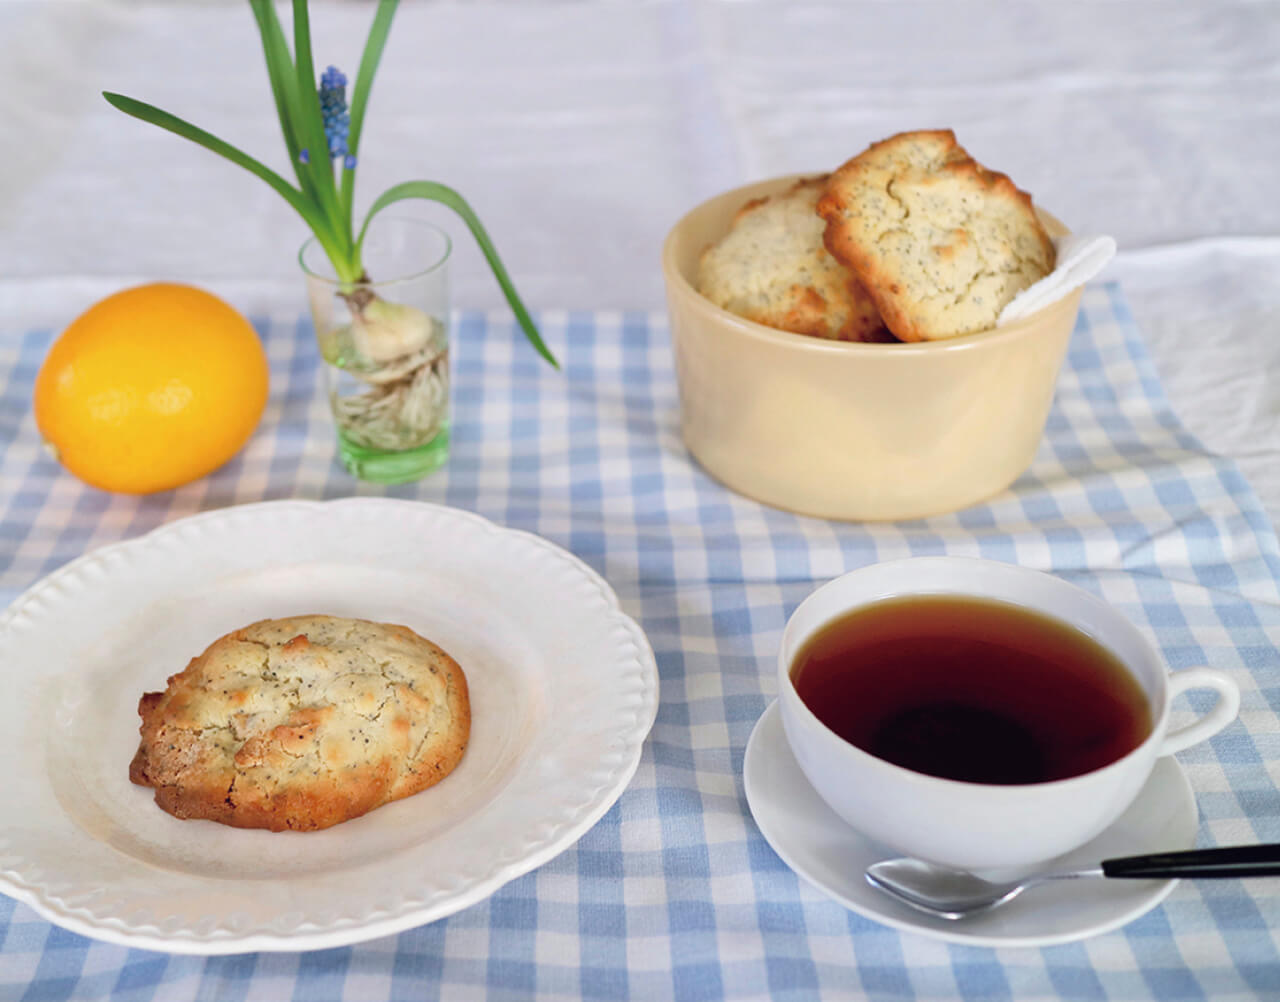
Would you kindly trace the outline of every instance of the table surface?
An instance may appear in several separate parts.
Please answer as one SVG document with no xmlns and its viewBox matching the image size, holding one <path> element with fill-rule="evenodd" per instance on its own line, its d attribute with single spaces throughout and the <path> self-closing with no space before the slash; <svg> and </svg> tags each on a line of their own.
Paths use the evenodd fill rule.
<svg viewBox="0 0 1280 1002">
<path fill-rule="evenodd" d="M 447 504 L 544 537 L 576 553 L 605 577 L 654 647 L 661 680 L 659 712 L 635 776 L 618 802 L 575 846 L 471 908 L 398 935 L 325 951 L 211 958 L 177 956 L 97 942 L 52 927 L 27 906 L 0 897 L 0 997 L 245 998 L 511 997 L 990 999 L 1269 998 L 1280 981 L 1280 881 L 1182 882 L 1162 906 L 1109 934 L 1042 949 L 951 945 L 896 931 L 846 910 L 794 875 L 765 842 L 748 809 L 741 770 L 748 736 L 776 691 L 775 659 L 786 617 L 815 586 L 848 569 L 895 557 L 941 554 L 987 557 L 1051 571 L 1105 597 L 1150 636 L 1174 671 L 1206 663 L 1230 673 L 1243 689 L 1240 717 L 1224 733 L 1177 756 L 1198 799 L 1200 845 L 1280 841 L 1280 545 L 1260 504 L 1232 462 L 1210 455 L 1173 417 L 1118 286 L 1087 290 L 1042 448 L 1012 490 L 954 515 L 894 524 L 846 524 L 790 515 L 735 495 L 703 473 L 681 446 L 668 330 L 660 313 L 546 313 L 540 325 L 566 369 L 555 374 L 523 344 L 508 313 L 457 315 L 453 350 L 455 439 L 449 466 L 417 484 L 385 489 L 353 483 L 338 463 L 310 326 L 295 315 L 258 319 L 275 376 L 264 423 L 241 455 L 216 474 L 178 490 L 141 499 L 101 493 L 71 480 L 42 452 L 30 413 L 30 378 L 53 333 L 36 328 L 0 351 L 0 499 L 8 562 L 0 573 L 2 599 L 84 552 L 201 511 L 267 498 L 327 499 L 382 494 Z M 1178 723 L 1207 708 L 1201 696 L 1174 704 Z M 263 892 L 291 901 L 289 881 L 262 879 Z M 249 590 L 279 579 L 280 567 L 266 562 Z"/>
<path fill-rule="evenodd" d="M 393 182 L 422 176 L 458 187 L 482 215 L 525 297 L 589 377 L 629 321 L 645 331 L 645 351 L 609 376 L 648 374 L 640 389 L 575 384 L 607 412 L 606 392 L 648 411 L 654 445 L 687 466 L 672 419 L 657 254 L 667 228 L 705 196 L 762 176 L 832 168 L 874 140 L 904 128 L 950 126 L 979 160 L 1004 171 L 1076 230 L 1114 234 L 1121 253 L 1105 275 L 1123 288 L 1092 310 L 1145 344 L 1184 453 L 1230 459 L 1187 497 L 1197 517 L 1131 541 L 1087 506 L 1041 505 L 1043 483 L 1023 481 L 1007 503 L 979 507 L 953 524 L 864 531 L 784 518 L 730 496 L 681 466 L 697 485 L 644 525 L 634 498 L 586 532 L 572 510 L 599 497 L 529 491 L 523 466 L 493 482 L 479 465 L 405 495 L 439 499 L 544 533 L 595 563 L 647 625 L 667 678 L 679 680 L 637 781 L 639 821 L 625 814 L 568 862 L 513 889 L 502 920 L 487 908 L 350 957 L 338 992 L 504 988 L 519 996 L 530 964 L 544 994 L 592 995 L 591 981 L 546 974 L 545 959 L 563 945 L 581 967 L 594 940 L 545 922 L 568 881 L 585 887 L 638 825 L 681 818 L 664 829 L 668 886 L 712 904 L 694 959 L 726 919 L 723 888 L 754 873 L 760 924 L 789 915 L 777 966 L 719 955 L 721 994 L 763 994 L 805 957 L 800 986 L 873 997 L 980 997 L 983 983 L 1014 997 L 1264 997 L 1279 980 L 1276 897 L 1182 887 L 1155 920 L 1034 962 L 1001 952 L 950 950 L 840 917 L 819 894 L 779 872 L 735 797 L 732 768 L 767 694 L 768 650 L 785 610 L 819 580 L 886 553 L 970 549 L 1090 579 L 1104 564 L 1137 609 L 1150 557 L 1184 622 L 1147 616 L 1155 638 L 1180 668 L 1210 609 L 1227 609 L 1227 639 L 1196 643 L 1253 674 L 1255 703 L 1245 760 L 1216 745 L 1193 775 L 1209 840 L 1278 838 L 1274 581 L 1272 528 L 1280 507 L 1280 389 L 1267 378 L 1280 362 L 1280 209 L 1273 192 L 1280 155 L 1280 5 L 1267 2 L 883 3 L 785 1 L 405 4 L 384 58 L 364 137 L 358 204 Z M 304 308 L 294 257 L 304 228 L 267 186 L 206 153 L 108 108 L 98 92 L 113 89 L 174 110 L 280 168 L 284 160 L 251 16 L 240 3 L 9 2 L 0 5 L 0 50 L 10 83 L 0 94 L 0 347 L 15 354 L 4 405 L 13 411 L 34 371 L 29 353 L 95 298 L 138 280 L 188 280 L 221 292 L 276 336 L 273 374 L 306 372 L 278 335 Z M 338 496 L 359 491 L 318 444 L 295 464 L 273 462 L 278 422 L 233 473 L 154 501 L 97 500 L 29 453 L 15 412 L 0 483 L 6 523 L 45 528 L 0 544 L 5 599 L 79 551 L 202 508 L 279 496 Z M 53 929 L 17 905 L 0 956 L 0 997 L 170 996 L 274 997 L 283 982 L 301 991 L 320 960 L 296 956 L 201 968 L 157 955 L 119 954 Z M 454 302 L 463 310 L 492 310 L 481 341 L 506 322 L 500 295 L 480 256 L 446 213 L 421 205 L 407 211 L 455 227 Z M 513 412 L 547 406 L 545 375 L 516 357 L 509 378 L 489 379 L 473 424 L 477 436 L 503 435 Z M 364 3 L 313 3 L 316 59 L 354 71 L 372 7 Z M 668 577 L 631 576 L 599 534 L 604 527 L 650 541 L 686 527 L 697 544 Z M 662 997 L 706 981 L 647 980 L 650 968 L 681 969 L 679 955 L 654 960 L 643 922 L 602 969 L 629 972 L 634 997 Z M 750 857 L 740 873 L 675 871 L 724 837 Z M 667 785 L 701 799 L 729 796 L 731 810 L 643 815 Z M 726 759 L 710 790 L 683 782 L 671 751 Z M 497 956 L 496 920 L 538 929 L 530 955 Z M 750 587 L 721 608 L 712 583 L 726 566 Z M 1207 565 L 1195 529 L 1232 545 Z M 690 634 L 679 600 L 708 603 Z M 723 534 L 707 533 L 705 520 L 728 510 L 735 520 Z M 612 486 L 608 451 L 596 449 L 594 474 Z M 971 544 L 983 524 L 1012 544 Z M 804 539 L 799 564 L 776 539 Z M 1163 455 L 1181 484 L 1189 474 L 1179 456 Z M 302 410 L 322 429 L 323 401 Z M 726 717 L 699 720 L 710 704 Z M 1075 536 L 1076 548 L 1043 542 Z"/>
</svg>

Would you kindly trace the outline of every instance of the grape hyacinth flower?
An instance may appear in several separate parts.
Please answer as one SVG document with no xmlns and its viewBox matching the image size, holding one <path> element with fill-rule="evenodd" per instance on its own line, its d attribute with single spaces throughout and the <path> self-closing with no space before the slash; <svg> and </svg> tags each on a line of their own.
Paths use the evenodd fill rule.
<svg viewBox="0 0 1280 1002">
<path fill-rule="evenodd" d="M 355 165 L 344 161 L 354 159 L 349 157 L 347 144 L 350 125 L 350 118 L 345 95 L 347 79 L 341 71 L 330 65 L 321 77 L 318 92 L 325 134 L 331 158 L 343 157 L 345 166 L 349 168 Z"/>
</svg>

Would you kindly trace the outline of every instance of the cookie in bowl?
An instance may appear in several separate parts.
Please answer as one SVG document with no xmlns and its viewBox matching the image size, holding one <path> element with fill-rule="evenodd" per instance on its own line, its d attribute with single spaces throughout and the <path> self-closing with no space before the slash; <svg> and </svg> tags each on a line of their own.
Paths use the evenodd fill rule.
<svg viewBox="0 0 1280 1002">
<path fill-rule="evenodd" d="M 801 179 L 782 193 L 750 200 L 737 211 L 727 234 L 703 251 L 698 265 L 697 291 L 718 306 L 748 320 L 780 330 L 834 340 L 860 342 L 893 341 L 867 291 L 848 268 L 829 253 L 823 243 L 825 223 L 815 210 L 828 182 L 828 174 Z"/>
<path fill-rule="evenodd" d="M 442 649 L 404 626 L 323 615 L 259 621 L 221 637 L 168 681 L 165 691 L 144 694 L 139 703 L 141 742 L 129 769 L 132 782 L 154 788 L 157 806 L 180 819 L 205 819 L 236 827 L 305 831 L 327 828 L 434 785 L 450 773 L 463 757 L 471 729 L 467 681 L 459 664 Z"/>
<path fill-rule="evenodd" d="M 903 132 L 872 145 L 833 172 L 815 208 L 825 221 L 824 241 L 831 255 L 850 268 L 869 293 L 885 323 L 898 339 L 910 342 L 942 339 L 994 329 L 1001 311 L 1016 295 L 1054 270 L 1055 248 L 1027 193 L 1019 190 L 1009 177 L 981 166 L 958 144 L 952 130 Z"/>
<path fill-rule="evenodd" d="M 704 249 L 724 238 L 744 203 L 789 191 L 799 179 L 792 174 L 725 191 L 690 209 L 672 228 L 663 244 L 662 263 L 678 392 L 681 436 L 691 455 L 714 479 L 757 501 L 805 515 L 855 521 L 912 519 L 942 514 L 985 500 L 1010 485 L 1035 457 L 1081 300 L 1081 288 L 1023 318 L 981 333 L 912 343 L 869 344 L 799 336 L 743 320 L 697 291 L 697 274 Z M 1056 238 L 1068 229 L 1039 208 L 1042 225 Z"/>
</svg>

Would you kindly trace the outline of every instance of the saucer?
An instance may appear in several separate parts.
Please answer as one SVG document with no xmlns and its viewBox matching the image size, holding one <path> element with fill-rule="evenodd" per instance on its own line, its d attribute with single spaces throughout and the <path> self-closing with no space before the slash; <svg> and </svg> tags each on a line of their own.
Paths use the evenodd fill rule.
<svg viewBox="0 0 1280 1002">
<path fill-rule="evenodd" d="M 1039 947 L 1078 940 L 1116 929 L 1152 909 L 1171 893 L 1178 880 L 1087 879 L 1037 886 L 1003 907 L 958 921 L 935 918 L 903 905 L 867 884 L 862 874 L 870 863 L 900 854 L 860 834 L 831 810 L 810 785 L 789 748 L 776 700 L 763 712 L 749 740 L 744 759 L 744 784 L 749 807 L 767 842 L 796 873 L 846 908 L 874 921 L 936 939 L 971 945 Z M 1091 868 L 1107 858 L 1193 848 L 1198 828 L 1198 813 L 1192 790 L 1175 758 L 1162 757 L 1131 807 L 1109 828 L 1086 845 L 1054 861 L 1055 868 Z"/>
</svg>

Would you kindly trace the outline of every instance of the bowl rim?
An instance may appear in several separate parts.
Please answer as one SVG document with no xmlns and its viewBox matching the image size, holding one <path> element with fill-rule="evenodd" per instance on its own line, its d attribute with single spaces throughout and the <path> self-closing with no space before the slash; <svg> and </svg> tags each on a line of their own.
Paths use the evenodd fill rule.
<svg viewBox="0 0 1280 1002">
<path fill-rule="evenodd" d="M 973 351 L 1018 338 L 1040 328 L 1043 316 L 1075 298 L 1071 291 L 1039 310 L 1005 326 L 932 341 L 882 343 L 841 341 L 782 330 L 749 320 L 719 306 L 698 291 L 680 270 L 675 261 L 675 248 L 680 232 L 692 217 L 714 201 L 737 194 L 746 200 L 761 188 L 776 185 L 780 190 L 788 184 L 825 173 L 809 171 L 765 178 L 716 193 L 704 199 L 683 213 L 664 238 L 661 255 L 661 267 L 668 287 L 721 323 L 725 323 L 747 335 L 785 349 L 831 355 L 900 357 Z M 1052 237 L 1061 237 L 1072 232 L 1058 218 L 1039 206 L 1033 206 Z"/>
</svg>

